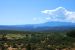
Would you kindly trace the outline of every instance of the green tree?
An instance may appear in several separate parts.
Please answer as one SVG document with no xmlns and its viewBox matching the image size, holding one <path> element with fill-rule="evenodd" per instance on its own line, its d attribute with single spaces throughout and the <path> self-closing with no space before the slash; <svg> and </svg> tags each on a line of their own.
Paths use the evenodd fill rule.
<svg viewBox="0 0 75 50">
<path fill-rule="evenodd" d="M 75 30 L 72 30 L 68 32 L 67 35 L 67 36 L 75 38 Z"/>
</svg>

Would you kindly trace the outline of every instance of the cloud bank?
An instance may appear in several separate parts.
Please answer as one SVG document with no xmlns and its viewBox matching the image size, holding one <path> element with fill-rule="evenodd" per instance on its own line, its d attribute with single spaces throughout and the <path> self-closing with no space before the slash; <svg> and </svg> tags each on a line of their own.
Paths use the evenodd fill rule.
<svg viewBox="0 0 75 50">
<path fill-rule="evenodd" d="M 58 8 L 51 10 L 45 10 L 40 12 L 43 13 L 49 16 L 45 18 L 50 21 L 55 21 L 66 22 L 70 22 L 75 23 L 75 12 L 71 11 L 68 10 L 63 7 L 58 7 Z"/>
</svg>

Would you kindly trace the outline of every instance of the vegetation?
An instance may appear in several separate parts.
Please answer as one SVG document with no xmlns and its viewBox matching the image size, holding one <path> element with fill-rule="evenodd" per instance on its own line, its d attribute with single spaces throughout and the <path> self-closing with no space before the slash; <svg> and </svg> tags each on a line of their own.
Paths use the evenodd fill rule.
<svg viewBox="0 0 75 50">
<path fill-rule="evenodd" d="M 75 34 L 74 36 L 75 31 L 74 30 L 66 32 L 36 32 L 22 31 L 16 31 L 4 30 L 0 30 L 0 48 L 2 48 L 2 50 L 4 50 L 5 47 L 5 49 L 8 48 L 8 45 L 10 49 L 10 47 L 19 49 L 26 48 L 28 50 L 32 50 L 30 49 L 35 50 L 54 50 L 59 49 L 70 48 L 75 47 L 75 36 L 74 38 Z"/>
<path fill-rule="evenodd" d="M 70 37 L 71 37 L 75 38 L 75 30 L 72 30 L 70 31 L 66 34 Z"/>
</svg>

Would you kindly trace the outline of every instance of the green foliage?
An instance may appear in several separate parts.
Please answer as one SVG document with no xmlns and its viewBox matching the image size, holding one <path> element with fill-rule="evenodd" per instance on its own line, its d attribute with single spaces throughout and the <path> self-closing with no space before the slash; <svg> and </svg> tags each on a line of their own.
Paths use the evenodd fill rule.
<svg viewBox="0 0 75 50">
<path fill-rule="evenodd" d="M 75 38 L 75 30 L 72 30 L 68 32 L 67 35 L 67 36 Z"/>
<path fill-rule="evenodd" d="M 55 50 L 55 48 L 60 48 L 71 47 L 75 42 L 75 38 L 70 38 L 75 36 L 74 32 L 75 34 L 75 31 L 65 32 L 33 32 L 23 31 L 19 31 L 5 30 L 1 30 L 0 33 L 0 39 L 5 38 L 7 39 L 7 42 L 5 41 L 7 43 L 10 45 L 10 44 L 14 46 L 16 44 L 20 44 L 21 43 L 25 45 L 27 44 L 32 44 L 30 46 L 28 45 L 28 47 L 32 47 L 32 46 L 39 50 L 39 48 L 42 50 L 47 50 L 45 49 L 49 50 L 52 49 L 50 50 Z M 0 41 L 0 43 L 1 45 L 3 41 Z M 48 46 L 50 47 L 47 47 Z"/>
</svg>

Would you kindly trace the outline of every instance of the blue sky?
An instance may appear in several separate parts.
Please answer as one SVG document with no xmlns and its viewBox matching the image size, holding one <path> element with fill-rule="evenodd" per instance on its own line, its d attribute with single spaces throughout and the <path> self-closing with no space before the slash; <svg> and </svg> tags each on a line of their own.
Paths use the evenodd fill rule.
<svg viewBox="0 0 75 50">
<path fill-rule="evenodd" d="M 75 11 L 75 0 L 0 0 L 0 25 L 15 25 L 28 24 L 34 24 L 43 23 L 51 20 L 48 19 L 52 17 L 49 16 L 52 14 L 47 15 L 47 13 L 41 13 L 41 11 L 49 10 L 53 10 L 58 8 L 61 7 L 60 9 L 64 9 L 64 7 L 67 11 L 72 12 L 74 12 L 72 14 L 74 17 Z M 58 13 L 57 15 L 59 15 Z M 53 16 L 55 16 L 54 14 Z M 56 18 L 58 18 L 57 16 Z M 55 20 L 54 18 L 53 20 Z"/>
</svg>

